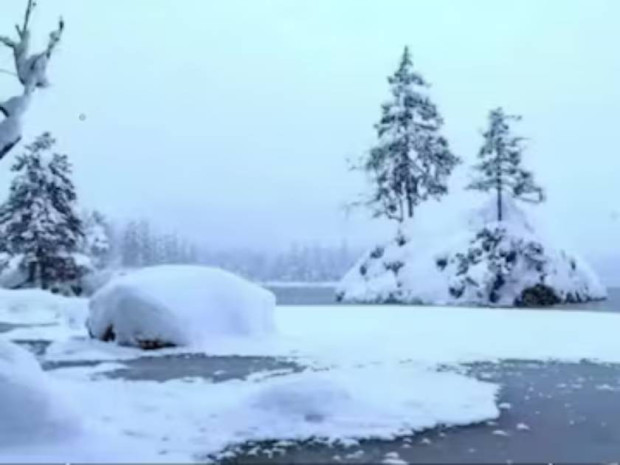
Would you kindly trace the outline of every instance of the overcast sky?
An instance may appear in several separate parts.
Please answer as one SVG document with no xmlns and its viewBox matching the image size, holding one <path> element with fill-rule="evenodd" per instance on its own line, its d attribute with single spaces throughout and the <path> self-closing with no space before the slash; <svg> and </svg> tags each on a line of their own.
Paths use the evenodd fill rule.
<svg viewBox="0 0 620 465">
<path fill-rule="evenodd" d="M 362 175 L 348 172 L 347 161 L 364 153 L 373 141 L 373 126 L 380 114 L 380 105 L 388 96 L 386 76 L 393 72 L 405 44 L 410 45 L 416 66 L 432 85 L 431 93 L 446 121 L 445 132 L 455 152 L 466 161 L 453 178 L 450 199 L 428 205 L 417 220 L 427 233 L 452 225 L 473 200 L 460 189 L 481 140 L 480 135 L 490 108 L 500 105 L 525 117 L 518 130 L 530 139 L 526 160 L 548 192 L 549 201 L 535 212 L 546 228 L 588 255 L 620 252 L 620 159 L 618 138 L 620 134 L 620 38 L 618 0 L 497 1 L 285 0 L 41 0 L 33 23 L 38 40 L 42 42 L 60 14 L 66 18 L 67 30 L 49 73 L 53 86 L 39 93 L 25 124 L 28 137 L 50 129 L 72 158 L 82 203 L 118 218 L 143 216 L 217 247 L 281 247 L 293 241 L 368 244 L 386 234 L 389 227 L 360 213 L 348 218 L 341 207 L 364 187 Z M 10 32 L 15 21 L 21 19 L 25 0 L 0 0 L 0 32 Z M 12 90 L 12 77 L 0 73 L 0 97 Z M 10 55 L 0 50 L 0 68 L 11 68 Z M 7 184 L 9 161 L 1 164 L 0 182 Z"/>
</svg>

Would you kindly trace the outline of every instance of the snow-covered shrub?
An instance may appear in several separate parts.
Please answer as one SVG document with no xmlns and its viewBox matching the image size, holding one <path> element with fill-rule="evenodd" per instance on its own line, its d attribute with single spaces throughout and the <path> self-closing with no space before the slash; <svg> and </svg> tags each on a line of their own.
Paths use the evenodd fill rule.
<svg viewBox="0 0 620 465">
<path fill-rule="evenodd" d="M 106 341 L 149 349 L 200 344 L 219 337 L 246 337 L 267 335 L 274 330 L 273 313 L 276 297 L 270 292 L 237 276 L 219 269 L 197 266 L 177 266 L 167 265 L 141 269 L 124 276 L 114 278 L 92 297 L 87 326 L 92 337 Z"/>
<path fill-rule="evenodd" d="M 414 242 L 404 242 L 398 237 L 382 247 L 383 253 L 379 258 L 374 248 L 343 278 L 338 290 L 338 299 L 350 302 L 383 303 L 419 303 L 453 305 L 532 306 L 546 306 L 564 302 L 568 303 L 602 299 L 606 297 L 606 291 L 594 273 L 584 261 L 551 243 L 536 232 L 523 213 L 509 197 L 503 200 L 504 220 L 496 221 L 495 199 L 474 214 L 467 228 L 447 241 L 440 237 L 436 238 L 436 244 L 430 251 L 415 246 Z"/>
<path fill-rule="evenodd" d="M 0 340 L 0 447 L 20 443 L 31 444 L 38 441 L 46 440 L 77 431 L 79 427 L 78 417 L 74 414 L 59 390 L 42 370 L 36 360 L 30 353 L 11 343 Z"/>
</svg>

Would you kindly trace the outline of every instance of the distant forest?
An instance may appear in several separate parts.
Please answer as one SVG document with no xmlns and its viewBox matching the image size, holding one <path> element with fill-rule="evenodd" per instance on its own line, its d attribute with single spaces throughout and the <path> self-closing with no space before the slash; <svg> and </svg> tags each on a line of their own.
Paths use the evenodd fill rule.
<svg viewBox="0 0 620 465">
<path fill-rule="evenodd" d="M 110 236 L 110 263 L 116 266 L 131 268 L 163 264 L 200 264 L 220 267 L 254 280 L 267 281 L 295 281 L 314 282 L 337 281 L 348 271 L 361 254 L 361 250 L 353 250 L 344 243 L 336 247 L 317 244 L 292 244 L 284 251 L 261 251 L 244 248 L 224 250 L 204 244 L 197 244 L 175 233 L 160 233 L 147 220 L 131 221 L 121 226 L 106 228 Z"/>
</svg>

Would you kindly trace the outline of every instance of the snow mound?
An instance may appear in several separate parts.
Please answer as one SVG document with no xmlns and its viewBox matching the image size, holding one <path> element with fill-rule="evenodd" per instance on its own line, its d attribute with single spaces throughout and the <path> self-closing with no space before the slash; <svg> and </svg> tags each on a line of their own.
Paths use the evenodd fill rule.
<svg viewBox="0 0 620 465">
<path fill-rule="evenodd" d="M 473 213 L 464 231 L 447 239 L 439 237 L 435 239 L 434 246 L 429 249 L 416 246 L 415 241 L 401 231 L 386 245 L 376 247 L 360 260 L 342 280 L 337 291 L 339 299 L 349 302 L 457 305 L 528 306 L 545 306 L 561 303 L 581 302 L 606 298 L 606 290 L 590 267 L 579 257 L 560 248 L 537 232 L 524 213 L 508 198 L 503 205 L 503 222 L 495 221 L 496 204 L 490 203 Z"/>
<path fill-rule="evenodd" d="M 498 418 L 499 412 L 496 403 L 497 386 L 452 373 L 438 373 L 413 364 L 391 364 L 383 367 L 343 368 L 270 377 L 260 381 L 243 380 L 215 383 L 202 379 L 180 379 L 163 382 L 135 382 L 92 377 L 100 368 L 83 366 L 78 372 L 65 369 L 55 375 L 82 412 L 87 412 L 82 435 L 77 442 L 57 441 L 34 448 L 30 443 L 8 449 L 0 447 L 0 461 L 33 463 L 43 461 L 88 463 L 131 462 L 214 462 L 233 457 L 230 452 L 250 441 L 271 440 L 279 441 L 312 440 L 330 443 L 354 444 L 356 440 L 369 437 L 388 439 L 441 425 L 463 425 Z"/>
<path fill-rule="evenodd" d="M 136 271 L 128 275 L 113 279 L 93 296 L 90 302 L 87 326 L 92 337 L 106 341 L 113 340 L 119 344 L 150 349 L 171 346 L 199 345 L 215 338 L 233 337 L 264 336 L 274 332 L 273 310 L 275 306 L 275 297 L 272 293 L 233 274 L 214 268 L 195 266 L 157 266 Z"/>
<path fill-rule="evenodd" d="M 0 323 L 32 325 L 47 325 L 61 323 L 71 326 L 83 325 L 85 317 L 85 299 L 69 298 L 41 290 L 8 290 L 0 289 Z"/>
<path fill-rule="evenodd" d="M 30 353 L 9 342 L 0 340 L 0 446 L 24 443 L 30 444 L 34 441 L 41 441 L 52 440 L 65 435 L 71 435 L 79 430 L 79 423 L 78 418 L 69 406 L 59 390 L 42 370 L 37 362 Z"/>
<path fill-rule="evenodd" d="M 98 290 L 102 288 L 112 280 L 116 278 L 124 276 L 130 273 L 133 270 L 127 269 L 114 269 L 106 268 L 108 269 L 95 270 L 83 277 L 82 282 L 82 288 L 85 296 L 93 296 Z"/>
<path fill-rule="evenodd" d="M 417 367 L 392 366 L 340 369 L 324 372 L 308 372 L 272 379 L 249 396 L 242 407 L 237 407 L 234 420 L 237 425 L 235 436 L 244 434 L 246 440 L 319 438 L 329 441 L 368 438 L 391 438 L 442 425 L 462 425 L 480 422 L 499 417 L 495 402 L 498 386 L 453 373 L 441 373 Z"/>
<path fill-rule="evenodd" d="M 72 267 L 74 278 L 64 282 L 53 282 L 50 288 L 53 292 L 67 296 L 82 295 L 84 291 L 84 279 L 95 272 L 92 260 L 86 255 L 79 253 L 64 254 L 64 258 L 67 260 L 67 266 Z M 23 254 L 11 255 L 3 251 L 0 255 L 0 288 L 11 290 L 33 288 L 32 284 L 28 282 L 28 277 L 27 266 L 24 265 L 25 257 Z"/>
</svg>

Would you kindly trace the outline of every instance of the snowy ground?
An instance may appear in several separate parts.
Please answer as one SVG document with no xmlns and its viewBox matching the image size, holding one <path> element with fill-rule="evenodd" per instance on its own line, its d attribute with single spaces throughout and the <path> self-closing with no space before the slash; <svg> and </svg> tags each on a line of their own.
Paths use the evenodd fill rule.
<svg viewBox="0 0 620 465">
<path fill-rule="evenodd" d="M 78 365 L 48 371 L 53 380 L 62 387 L 83 419 L 82 433 L 64 441 L 0 449 L 1 461 L 182 461 L 215 457 L 227 447 L 264 439 L 291 440 L 319 437 L 328 442 L 350 443 L 371 437 L 387 439 L 441 425 L 461 425 L 495 418 L 500 413 L 496 404 L 497 386 L 459 374 L 435 371 L 438 365 L 505 359 L 580 361 L 584 359 L 620 363 L 620 343 L 616 337 L 620 315 L 582 312 L 466 309 L 383 306 L 277 307 L 275 316 L 280 336 L 269 340 L 253 341 L 229 339 L 213 340 L 203 346 L 149 353 L 148 357 L 196 353 L 277 357 L 295 364 L 284 369 L 266 366 L 263 371 L 240 379 L 205 379 L 197 376 L 158 382 L 108 378 L 103 374 L 120 369 L 130 360 L 146 356 L 141 351 L 88 340 L 81 324 L 86 310 L 84 301 L 50 301 L 30 294 L 16 303 L 14 293 L 10 304 L 0 304 L 0 322 L 27 322 L 29 326 L 15 328 L 0 335 L 4 339 L 26 341 L 52 341 L 42 362 L 72 361 Z M 83 364 L 97 360 L 109 363 Z"/>
<path fill-rule="evenodd" d="M 466 427 L 448 428 L 442 427 L 393 440 L 364 440 L 359 443 L 345 446 L 329 447 L 305 443 L 295 443 L 285 447 L 277 443 L 246 444 L 238 450 L 230 464 L 256 465 L 268 462 L 276 464 L 343 463 L 357 464 L 364 463 L 496 463 L 616 463 L 620 453 L 620 420 L 611 406 L 616 403 L 620 390 L 620 366 L 606 364 L 510 361 L 501 363 L 483 362 L 466 365 L 465 370 L 468 374 L 502 385 L 498 403 L 502 414 L 498 419 Z"/>
</svg>

